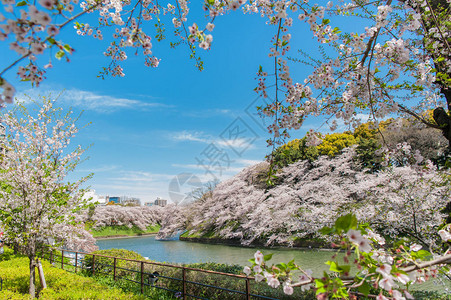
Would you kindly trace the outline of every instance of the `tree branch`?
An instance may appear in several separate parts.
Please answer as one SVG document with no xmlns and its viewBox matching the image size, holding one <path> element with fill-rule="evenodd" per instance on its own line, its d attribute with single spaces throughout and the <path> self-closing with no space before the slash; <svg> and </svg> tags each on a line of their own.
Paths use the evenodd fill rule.
<svg viewBox="0 0 451 300">
<path fill-rule="evenodd" d="M 439 125 L 426 121 L 425 119 L 413 111 L 404 106 L 400 104 L 398 104 L 398 105 L 401 110 L 402 111 L 412 116 L 423 123 L 429 127 L 431 127 L 437 129 L 442 129 Z"/>
<path fill-rule="evenodd" d="M 87 13 L 94 9 L 101 4 L 102 4 L 102 0 L 99 0 L 97 3 L 86 10 L 83 11 L 74 16 L 63 23 L 59 25 L 57 25 L 58 29 L 62 29 L 64 27 L 70 22 Z M 23 60 L 28 57 L 32 54 L 29 50 L 26 55 L 25 53 L 22 57 L 19 58 L 7 67 L 2 71 L 0 73 L 0 78 L 7 71 Z M 49 39 L 54 37 L 54 35 L 49 35 L 42 43 L 46 43 Z"/>
</svg>

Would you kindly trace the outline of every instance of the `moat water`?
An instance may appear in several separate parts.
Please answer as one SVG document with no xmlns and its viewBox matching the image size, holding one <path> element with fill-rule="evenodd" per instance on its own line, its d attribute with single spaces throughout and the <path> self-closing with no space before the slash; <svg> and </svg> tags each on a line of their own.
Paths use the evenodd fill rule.
<svg viewBox="0 0 451 300">
<path fill-rule="evenodd" d="M 146 236 L 142 237 L 105 239 L 98 240 L 97 243 L 100 249 L 120 248 L 125 249 L 132 250 L 151 260 L 170 263 L 189 263 L 210 262 L 245 265 L 250 265 L 249 261 L 257 250 L 261 250 L 264 255 L 272 253 L 273 257 L 270 262 L 278 263 L 281 262 L 288 262 L 294 259 L 297 264 L 302 266 L 306 269 L 311 269 L 315 271 L 315 275 L 319 275 L 329 267 L 323 263 L 330 259 L 335 252 L 330 251 L 287 249 L 276 248 L 266 249 L 249 248 L 245 247 L 207 244 L 174 240 L 170 240 L 166 241 L 156 240 L 154 236 Z"/>
<path fill-rule="evenodd" d="M 297 264 L 303 267 L 304 270 L 309 269 L 313 270 L 313 276 L 321 276 L 323 272 L 328 270 L 329 266 L 324 263 L 337 253 L 329 250 L 307 249 L 292 249 L 276 248 L 266 249 L 241 247 L 237 246 L 217 245 L 199 243 L 176 240 L 167 240 L 169 241 L 156 240 L 154 236 L 145 236 L 141 237 L 134 237 L 107 239 L 102 239 L 97 241 L 98 249 L 109 249 L 114 248 L 125 249 L 134 251 L 151 260 L 169 263 L 190 263 L 211 262 L 231 264 L 237 264 L 243 266 L 252 264 L 249 261 L 257 250 L 261 250 L 263 254 L 273 254 L 271 261 L 275 264 L 281 262 L 288 262 L 294 259 Z M 430 281 L 416 286 L 416 289 L 423 290 L 436 290 L 442 292 L 446 292 L 444 285 L 437 285 Z M 340 253 L 338 256 L 338 263 L 343 261 L 339 258 L 344 256 Z M 450 282 L 448 281 L 448 288 L 451 288 Z"/>
</svg>

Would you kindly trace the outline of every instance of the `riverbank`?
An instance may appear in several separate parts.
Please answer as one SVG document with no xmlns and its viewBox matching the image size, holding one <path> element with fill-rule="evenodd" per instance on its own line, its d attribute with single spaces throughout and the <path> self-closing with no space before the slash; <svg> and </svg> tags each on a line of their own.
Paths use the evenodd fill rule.
<svg viewBox="0 0 451 300">
<path fill-rule="evenodd" d="M 139 229 L 136 225 L 130 228 L 126 226 L 109 226 L 103 227 L 99 230 L 90 230 L 94 238 L 99 239 L 110 239 L 121 238 L 136 237 L 141 236 L 154 235 L 158 233 L 160 229 L 160 225 L 151 225 L 146 228 L 146 230 Z"/>
<path fill-rule="evenodd" d="M 156 233 L 141 233 L 143 234 L 127 235 L 113 235 L 105 236 L 93 237 L 97 240 L 101 240 L 118 239 L 126 239 L 140 237 L 151 236 L 155 236 L 158 234 Z"/>
<path fill-rule="evenodd" d="M 336 250 L 331 247 L 330 243 L 322 240 L 314 239 L 295 239 L 292 245 L 282 244 L 275 244 L 271 246 L 266 246 L 266 241 L 262 240 L 254 240 L 254 242 L 249 245 L 243 245 L 239 239 L 227 239 L 221 238 L 211 234 L 202 235 L 194 234 L 191 235 L 186 232 L 179 236 L 180 241 L 201 243 L 217 245 L 237 246 L 241 247 L 254 248 L 269 248 L 292 249 L 307 249 L 330 250 Z"/>
</svg>

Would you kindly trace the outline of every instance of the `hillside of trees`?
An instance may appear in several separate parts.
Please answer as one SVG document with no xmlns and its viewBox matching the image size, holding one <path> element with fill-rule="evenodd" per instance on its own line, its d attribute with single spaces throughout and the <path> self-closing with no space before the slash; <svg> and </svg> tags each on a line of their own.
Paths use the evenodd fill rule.
<svg viewBox="0 0 451 300">
<path fill-rule="evenodd" d="M 268 185 L 269 162 L 263 162 L 245 169 L 234 177 L 219 184 L 189 206 L 180 211 L 179 222 L 174 222 L 160 231 L 161 236 L 180 230 L 187 230 L 182 237 L 203 240 L 239 242 L 244 245 L 291 245 L 298 246 L 317 245 L 327 242 L 319 232 L 322 227 L 331 225 L 338 216 L 353 212 L 362 221 L 367 222 L 381 234 L 387 237 L 411 236 L 423 245 L 434 244 L 438 227 L 443 224 L 450 212 L 446 209 L 450 194 L 449 170 L 446 166 L 446 140 L 436 131 L 405 119 L 385 121 L 379 130 L 371 129 L 372 123 L 363 124 L 352 132 L 334 133 L 319 137 L 320 143 L 315 146 L 310 143 L 308 137 L 291 141 L 275 150 L 271 156 L 276 170 L 272 185 Z M 395 122 L 400 129 L 396 131 L 383 129 L 392 127 Z M 386 145 L 395 149 L 388 152 Z"/>
</svg>

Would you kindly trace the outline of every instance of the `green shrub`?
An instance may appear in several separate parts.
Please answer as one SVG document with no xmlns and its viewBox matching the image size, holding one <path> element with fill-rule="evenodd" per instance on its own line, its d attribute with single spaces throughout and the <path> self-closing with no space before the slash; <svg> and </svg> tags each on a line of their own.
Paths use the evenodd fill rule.
<svg viewBox="0 0 451 300">
<path fill-rule="evenodd" d="M 202 269 L 206 270 L 210 270 L 220 272 L 232 274 L 242 274 L 243 268 L 241 265 L 230 265 L 226 264 L 209 262 L 210 263 L 197 263 L 187 264 L 185 265 L 186 267 Z"/>
<path fill-rule="evenodd" d="M 272 154 L 274 163 L 278 168 L 284 167 L 297 161 L 304 160 L 314 161 L 321 155 L 328 155 L 329 157 L 333 157 L 339 154 L 344 149 L 358 143 L 363 136 L 370 136 L 369 131 L 364 128 L 359 128 L 359 132 L 354 135 L 348 132 L 344 133 L 334 133 L 325 135 L 320 145 L 316 146 L 307 146 L 307 138 L 297 139 L 291 141 L 274 150 Z"/>
<path fill-rule="evenodd" d="M 100 250 L 92 252 L 91 254 L 103 255 L 107 256 L 116 257 L 134 260 L 144 260 L 144 257 L 137 253 L 133 251 L 122 249 L 109 249 L 107 250 Z M 100 275 L 102 274 L 107 275 L 113 275 L 114 269 L 114 259 L 112 258 L 96 256 L 94 264 L 95 266 L 95 274 Z M 135 272 L 129 271 L 125 269 L 139 270 L 139 264 L 136 262 L 124 260 L 117 260 L 116 265 L 116 275 L 119 277 L 134 277 Z M 92 275 L 93 257 L 89 255 L 85 257 L 83 261 L 84 273 L 86 275 Z"/>
<path fill-rule="evenodd" d="M 185 274 L 187 281 L 202 283 L 203 285 L 186 282 L 186 290 L 188 294 L 194 295 L 205 298 L 221 300 L 224 299 L 243 299 L 242 294 L 235 293 L 205 286 L 209 285 L 242 292 L 246 291 L 245 279 L 198 271 L 186 270 Z M 93 278 L 101 283 L 120 288 L 124 291 L 140 294 L 141 290 L 140 263 L 117 260 L 117 266 L 124 268 L 135 270 L 136 272 L 129 271 L 121 269 L 116 270 L 117 280 L 113 280 L 113 272 L 111 258 L 106 258 L 96 257 L 96 274 Z M 144 283 L 148 283 L 148 279 L 147 274 L 158 272 L 160 276 L 156 285 L 157 286 L 176 291 L 183 291 L 182 279 L 184 271 L 180 268 L 148 264 L 144 264 Z M 242 274 L 243 266 L 211 263 L 197 263 L 185 265 L 186 267 L 235 274 Z M 266 283 L 259 283 L 251 282 L 252 290 L 252 294 L 259 294 L 282 299 L 289 298 L 280 290 L 271 289 Z M 95 251 L 94 253 L 99 254 L 139 260 L 144 260 L 140 255 L 131 251 L 119 249 Z M 144 293 L 153 297 L 158 295 L 159 299 L 173 299 L 174 293 L 164 291 L 150 286 L 145 286 Z M 299 288 L 295 295 L 300 299 L 309 299 Z M 85 259 L 86 263 L 92 265 L 92 260 L 90 257 Z"/>
<path fill-rule="evenodd" d="M 344 149 L 358 143 L 359 139 L 354 137 L 352 134 L 344 133 L 335 133 L 331 134 L 327 134 L 323 139 L 320 145 L 317 146 L 318 152 L 319 150 L 320 155 L 327 155 L 330 157 L 334 157 L 338 154 Z"/>
<path fill-rule="evenodd" d="M 412 294 L 413 297 L 418 300 L 451 300 L 451 295 L 447 294 L 441 294 L 437 292 L 427 291 L 413 291 Z"/>
<path fill-rule="evenodd" d="M 4 246 L 4 253 L 2 254 L 0 254 L 0 262 L 12 259 L 16 257 L 20 257 L 20 255 L 15 255 L 13 250 L 8 247 Z"/>
<path fill-rule="evenodd" d="M 288 165 L 300 160 L 305 160 L 314 161 L 319 155 L 318 147 L 308 146 L 306 144 L 307 139 L 305 137 L 301 139 L 296 139 L 289 142 L 281 146 L 274 150 L 272 154 L 273 160 L 274 165 L 280 168 Z"/>
<path fill-rule="evenodd" d="M 355 160 L 358 161 L 363 168 L 368 168 L 372 172 L 376 172 L 382 168 L 381 162 L 383 158 L 376 156 L 375 151 L 380 148 L 380 143 L 375 139 L 371 138 L 369 139 L 360 139 L 360 140 L 356 149 L 356 153 Z"/>
<path fill-rule="evenodd" d="M 103 285 L 114 287 L 120 289 L 125 292 L 137 294 L 141 294 L 141 289 L 140 285 L 135 282 L 133 282 L 123 279 L 119 279 L 115 280 L 110 276 L 97 276 L 93 278 Z M 166 300 L 176 299 L 175 293 L 153 287 L 146 285 L 143 292 L 144 296 L 151 299 Z"/>
</svg>

